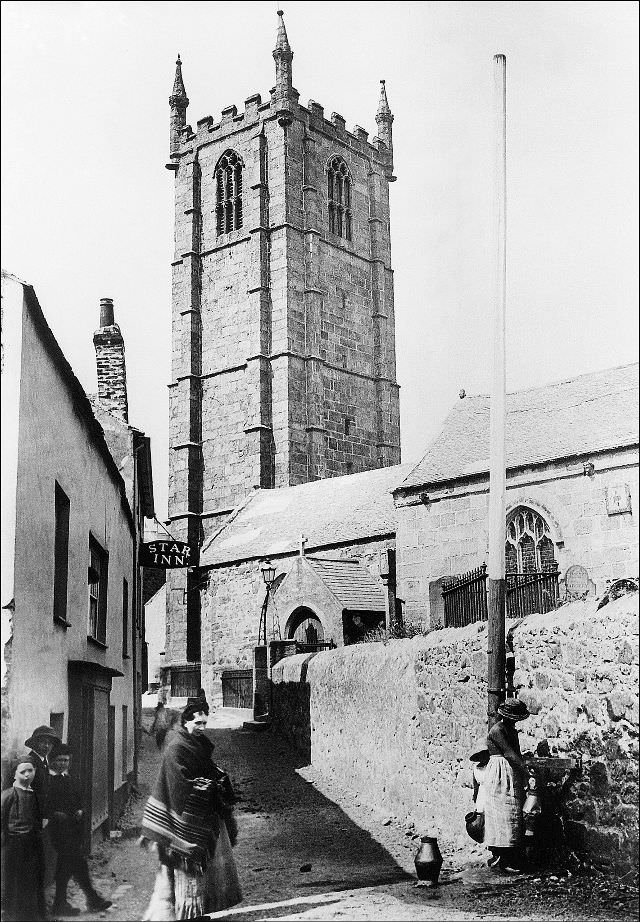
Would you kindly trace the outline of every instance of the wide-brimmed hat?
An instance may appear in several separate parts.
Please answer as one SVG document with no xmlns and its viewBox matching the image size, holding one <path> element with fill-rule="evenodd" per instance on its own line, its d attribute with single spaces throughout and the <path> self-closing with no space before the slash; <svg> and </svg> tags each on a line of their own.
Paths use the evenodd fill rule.
<svg viewBox="0 0 640 922">
<path fill-rule="evenodd" d="M 59 734 L 49 726 L 45 725 L 41 725 L 34 730 L 29 738 L 25 742 L 25 746 L 33 748 L 34 744 L 43 739 L 50 739 L 53 743 L 60 742 Z"/>
<path fill-rule="evenodd" d="M 487 761 L 489 759 L 490 755 L 487 745 L 486 737 L 484 737 L 475 744 L 470 753 L 469 756 L 470 761 L 479 762 Z"/>
<path fill-rule="evenodd" d="M 524 702 L 516 698 L 506 700 L 499 705 L 498 710 L 498 714 L 510 720 L 515 721 L 523 720 L 529 717 L 530 713 Z"/>
</svg>

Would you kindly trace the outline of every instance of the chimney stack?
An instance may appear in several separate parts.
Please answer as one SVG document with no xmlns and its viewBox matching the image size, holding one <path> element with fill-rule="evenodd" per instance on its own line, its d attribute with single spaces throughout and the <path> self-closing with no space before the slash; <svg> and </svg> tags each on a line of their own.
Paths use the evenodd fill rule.
<svg viewBox="0 0 640 922">
<path fill-rule="evenodd" d="M 94 334 L 93 340 L 96 352 L 98 391 L 98 398 L 111 413 L 125 422 L 128 422 L 128 405 L 124 341 L 119 326 L 115 323 L 113 299 L 103 297 L 100 301 L 100 327 Z"/>
</svg>

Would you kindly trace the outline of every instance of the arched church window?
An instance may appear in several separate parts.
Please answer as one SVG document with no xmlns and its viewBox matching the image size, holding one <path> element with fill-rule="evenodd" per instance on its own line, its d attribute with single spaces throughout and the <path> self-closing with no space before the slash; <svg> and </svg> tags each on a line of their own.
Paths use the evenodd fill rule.
<svg viewBox="0 0 640 922">
<path fill-rule="evenodd" d="M 329 162 L 327 171 L 328 193 L 329 227 L 330 232 L 350 241 L 352 237 L 352 216 L 351 205 L 352 197 L 351 180 L 347 166 L 343 159 L 336 156 Z"/>
<path fill-rule="evenodd" d="M 526 573 L 553 569 L 556 563 L 554 553 L 554 545 L 548 524 L 540 514 L 530 508 L 522 506 L 512 511 L 507 522 L 505 553 L 506 573 Z"/>
<path fill-rule="evenodd" d="M 241 228 L 243 224 L 242 189 L 242 178 L 243 162 L 234 151 L 226 151 L 219 160 L 215 170 L 216 200 L 216 232 L 218 236 Z"/>
</svg>

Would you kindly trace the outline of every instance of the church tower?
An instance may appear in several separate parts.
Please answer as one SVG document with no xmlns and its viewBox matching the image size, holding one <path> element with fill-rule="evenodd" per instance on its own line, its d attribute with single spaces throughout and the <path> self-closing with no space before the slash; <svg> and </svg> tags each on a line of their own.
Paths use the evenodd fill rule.
<svg viewBox="0 0 640 922">
<path fill-rule="evenodd" d="M 325 119 L 323 107 L 312 100 L 304 107 L 293 84 L 293 56 L 280 11 L 274 56 L 276 81 L 266 102 L 257 94 L 247 98 L 240 113 L 234 104 L 223 109 L 219 121 L 209 116 L 197 120 L 195 131 L 187 122 L 188 101 L 179 58 L 170 103 L 170 169 L 175 175 L 175 252 L 173 266 L 169 514 L 172 534 L 198 547 L 254 487 L 276 488 L 400 463 L 399 393 L 396 381 L 393 279 L 390 260 L 389 183 L 393 181 L 392 117 L 383 80 L 376 118 L 378 136 L 369 141 L 368 132 L 356 125 L 350 132 L 338 112 Z M 189 652 L 197 653 L 197 614 L 192 613 L 192 639 Z"/>
</svg>

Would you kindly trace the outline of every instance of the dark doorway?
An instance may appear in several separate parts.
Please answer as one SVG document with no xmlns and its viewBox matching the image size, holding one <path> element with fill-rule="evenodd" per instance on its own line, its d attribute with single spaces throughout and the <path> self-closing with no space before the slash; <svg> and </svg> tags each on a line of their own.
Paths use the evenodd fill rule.
<svg viewBox="0 0 640 922">
<path fill-rule="evenodd" d="M 301 607 L 293 612 L 289 620 L 286 633 L 288 639 L 295 639 L 299 644 L 306 645 L 315 645 L 324 643 L 324 632 L 322 624 L 319 618 L 311 609 L 305 607 Z"/>
<path fill-rule="evenodd" d="M 115 774 L 115 748 L 116 742 L 115 719 L 115 706 L 110 704 L 108 718 L 108 782 L 108 804 L 110 823 L 113 824 L 114 812 L 114 796 Z"/>
</svg>

